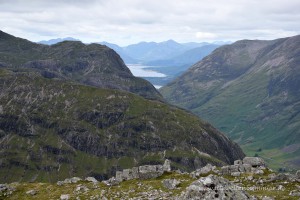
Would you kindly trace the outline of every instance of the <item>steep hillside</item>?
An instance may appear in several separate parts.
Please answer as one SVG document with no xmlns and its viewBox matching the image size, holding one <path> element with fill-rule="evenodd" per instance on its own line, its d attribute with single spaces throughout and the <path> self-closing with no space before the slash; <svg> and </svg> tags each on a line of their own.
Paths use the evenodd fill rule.
<svg viewBox="0 0 300 200">
<path fill-rule="evenodd" d="M 15 37 L 0 31 L 0 67 L 10 67 L 16 70 L 30 70 L 39 71 L 44 77 L 56 77 L 62 79 L 75 81 L 84 84 L 104 88 L 119 89 L 135 93 L 147 98 L 154 99 L 161 99 L 161 95 L 156 90 L 150 83 L 142 79 L 133 76 L 118 54 L 105 46 L 97 44 L 86 45 L 78 41 L 66 41 L 50 46 L 33 43 L 23 39 Z"/>
<path fill-rule="evenodd" d="M 258 154 L 266 157 L 273 167 L 300 167 L 300 96 L 300 36 L 280 39 L 271 41 L 247 40 L 239 41 L 231 45 L 227 45 L 219 48 L 199 62 L 190 68 L 187 72 L 165 87 L 160 90 L 163 96 L 170 102 L 188 109 L 201 116 L 213 124 L 227 134 L 236 141 L 241 144 L 248 154 Z"/>
<path fill-rule="evenodd" d="M 204 165 L 209 162 L 219 166 L 228 163 L 245 156 L 237 144 L 233 143 L 225 136 L 210 125 L 191 114 L 158 101 L 147 100 L 134 94 L 118 90 L 101 89 L 55 78 L 46 78 L 35 72 L 14 72 L 10 70 L 0 69 L 0 119 L 0 182 L 24 181 L 54 181 L 72 176 L 93 176 L 99 179 L 105 179 L 119 169 L 132 167 L 137 165 L 163 162 L 166 157 L 174 162 L 174 166 L 184 170 L 191 170 Z"/>
</svg>

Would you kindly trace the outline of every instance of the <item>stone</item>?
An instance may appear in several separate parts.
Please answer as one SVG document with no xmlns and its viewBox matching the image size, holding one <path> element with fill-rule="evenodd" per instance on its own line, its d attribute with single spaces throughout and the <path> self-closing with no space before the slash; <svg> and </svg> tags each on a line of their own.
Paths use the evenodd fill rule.
<svg viewBox="0 0 300 200">
<path fill-rule="evenodd" d="M 97 181 L 94 177 L 88 177 L 84 179 L 86 180 L 85 181 L 91 182 L 94 183 L 98 183 L 98 179 Z"/>
<path fill-rule="evenodd" d="M 229 167 L 230 173 L 237 172 L 239 172 L 239 165 L 230 165 Z"/>
<path fill-rule="evenodd" d="M 280 173 L 278 174 L 276 176 L 276 174 L 272 176 L 271 181 L 278 180 L 284 181 L 293 179 L 293 176 L 291 174 L 287 173 Z"/>
<path fill-rule="evenodd" d="M 276 180 L 277 176 L 275 173 L 271 173 L 273 174 L 269 174 L 268 177 L 270 181 L 272 181 Z"/>
<path fill-rule="evenodd" d="M 77 185 L 76 189 L 75 187 L 75 192 L 86 192 L 90 190 L 84 185 Z"/>
<path fill-rule="evenodd" d="M 231 176 L 237 177 L 241 175 L 241 172 L 233 172 L 232 171 Z"/>
<path fill-rule="evenodd" d="M 70 195 L 68 194 L 63 194 L 60 196 L 60 200 L 69 200 L 70 199 Z"/>
<path fill-rule="evenodd" d="M 206 177 L 202 177 L 187 187 L 185 191 L 184 190 L 178 199 L 199 200 L 223 199 L 250 199 L 250 195 L 244 191 L 239 189 L 240 187 L 223 178 L 212 174 Z"/>
<path fill-rule="evenodd" d="M 139 177 L 139 168 L 137 167 L 133 167 L 131 171 L 132 175 L 131 173 L 131 176 L 133 179 L 138 179 Z"/>
<path fill-rule="evenodd" d="M 243 160 L 243 164 L 249 164 L 253 167 L 265 166 L 265 162 L 262 158 L 256 157 L 245 157 Z"/>
<path fill-rule="evenodd" d="M 156 178 L 162 175 L 164 171 L 163 172 L 163 167 L 158 165 L 143 165 L 145 166 L 140 166 L 139 169 L 139 178 L 142 179 L 147 179 Z"/>
<path fill-rule="evenodd" d="M 33 196 L 37 194 L 37 191 L 35 190 L 30 190 L 25 193 L 28 195 L 32 195 Z"/>
<path fill-rule="evenodd" d="M 285 189 L 283 185 L 278 185 L 277 190 L 284 190 Z"/>
<path fill-rule="evenodd" d="M 116 181 L 121 182 L 124 180 L 123 175 L 123 171 L 116 171 L 116 178 L 115 176 Z"/>
<path fill-rule="evenodd" d="M 82 180 L 81 178 L 77 177 L 71 177 L 73 178 L 66 179 L 63 181 L 58 181 L 57 184 L 58 185 L 60 186 L 66 184 L 76 183 Z"/>
<path fill-rule="evenodd" d="M 197 171 L 191 172 L 190 176 L 193 178 L 196 178 L 202 175 L 207 174 L 211 172 L 216 169 L 216 167 L 211 165 L 212 164 L 207 164 L 207 165 L 201 168 L 196 170 Z"/>
<path fill-rule="evenodd" d="M 252 181 L 254 179 L 253 176 L 249 176 L 248 175 L 247 180 Z"/>
<path fill-rule="evenodd" d="M 81 178 L 77 177 L 73 177 L 70 179 L 71 183 L 76 183 L 82 180 Z"/>
<path fill-rule="evenodd" d="M 163 171 L 166 172 L 170 172 L 171 170 L 171 161 L 167 159 L 164 161 L 163 167 Z"/>
<path fill-rule="evenodd" d="M 168 189 L 175 189 L 180 183 L 181 182 L 175 179 L 166 179 L 162 181 L 164 187 L 166 187 Z"/>
<path fill-rule="evenodd" d="M 294 190 L 293 190 L 288 194 L 291 196 L 300 197 L 300 191 Z"/>
<path fill-rule="evenodd" d="M 112 186 L 117 185 L 121 182 L 119 181 L 114 177 L 112 177 L 108 180 L 103 181 L 101 182 L 108 186 Z"/>
<path fill-rule="evenodd" d="M 253 167 L 249 164 L 244 164 L 242 165 L 244 169 L 245 174 L 246 173 L 250 173 L 252 168 Z"/>
<path fill-rule="evenodd" d="M 295 175 L 297 179 L 300 179 L 300 170 L 298 170 Z"/>
<path fill-rule="evenodd" d="M 128 180 L 140 178 L 139 177 L 138 173 L 138 169 L 139 168 L 135 167 L 131 169 L 124 169 L 123 172 L 122 177 L 124 180 Z"/>
<path fill-rule="evenodd" d="M 264 171 L 260 169 L 253 168 L 252 172 L 255 174 L 259 175 L 263 175 L 264 173 Z"/>
<path fill-rule="evenodd" d="M 220 170 L 221 175 L 229 175 L 230 173 L 230 167 L 228 166 L 224 166 L 222 167 L 221 168 L 221 172 Z"/>
<path fill-rule="evenodd" d="M 6 184 L 0 184 L 0 192 L 2 192 L 8 190 L 8 185 Z"/>
<path fill-rule="evenodd" d="M 242 161 L 243 160 L 235 160 L 234 163 L 234 165 L 239 165 L 243 164 Z"/>
<path fill-rule="evenodd" d="M 274 200 L 274 198 L 266 196 L 265 196 L 261 199 L 264 200 Z"/>
</svg>

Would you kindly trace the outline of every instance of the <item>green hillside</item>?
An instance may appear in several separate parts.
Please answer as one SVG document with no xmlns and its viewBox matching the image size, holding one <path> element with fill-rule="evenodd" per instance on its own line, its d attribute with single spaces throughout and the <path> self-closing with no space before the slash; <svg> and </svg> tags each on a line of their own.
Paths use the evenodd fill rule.
<svg viewBox="0 0 300 200">
<path fill-rule="evenodd" d="M 101 89 L 55 78 L 46 78 L 35 72 L 18 72 L 2 69 L 0 73 L 0 140 L 1 169 L 0 174 L 0 182 L 25 181 L 56 181 L 72 176 L 93 176 L 99 179 L 105 179 L 111 176 L 118 169 L 127 168 L 138 165 L 163 162 L 166 157 L 174 162 L 174 166 L 184 170 L 190 170 L 204 165 L 208 162 L 218 165 L 229 163 L 244 156 L 240 148 L 212 126 L 193 115 L 179 109 L 158 101 L 147 100 L 134 94 L 118 90 Z"/>
<path fill-rule="evenodd" d="M 181 106 L 192 111 L 210 122 L 237 142 L 239 143 L 248 155 L 259 155 L 265 157 L 271 166 L 277 169 L 282 168 L 287 168 L 291 169 L 300 167 L 300 94 L 300 36 L 293 37 L 269 41 L 249 40 L 239 41 L 231 45 L 227 45 L 216 50 L 211 54 L 193 66 L 183 75 L 165 87 L 160 90 L 164 97 L 173 104 Z"/>
</svg>

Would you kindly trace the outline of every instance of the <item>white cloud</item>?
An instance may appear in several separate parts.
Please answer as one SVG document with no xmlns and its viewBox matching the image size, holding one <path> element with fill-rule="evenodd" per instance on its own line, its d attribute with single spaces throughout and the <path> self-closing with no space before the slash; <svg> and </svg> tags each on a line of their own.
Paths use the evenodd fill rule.
<svg viewBox="0 0 300 200">
<path fill-rule="evenodd" d="M 194 41 L 223 40 L 252 39 L 271 39 L 284 36 L 290 36 L 300 33 L 300 25 L 299 27 L 300 15 L 299 10 L 300 4 L 300 0 L 287 0 L 283 1 L 279 0 L 200 0 L 187 0 L 183 1 L 165 0 L 154 0 L 150 1 L 146 0 L 59 0 L 25 0 L 0 0 L 0 26 L 3 31 L 35 41 L 59 37 L 65 37 L 69 36 L 78 38 L 86 42 L 99 41 L 107 41 L 124 45 L 141 41 L 160 41 L 172 39 L 182 42 Z"/>
<path fill-rule="evenodd" d="M 205 32 L 197 32 L 196 35 L 197 38 L 202 40 L 213 39 L 217 38 L 217 35 L 213 33 Z"/>
</svg>

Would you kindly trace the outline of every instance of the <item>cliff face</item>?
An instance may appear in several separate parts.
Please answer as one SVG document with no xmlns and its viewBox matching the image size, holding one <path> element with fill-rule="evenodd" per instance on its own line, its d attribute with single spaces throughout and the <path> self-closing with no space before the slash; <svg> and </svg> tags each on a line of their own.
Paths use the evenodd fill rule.
<svg viewBox="0 0 300 200">
<path fill-rule="evenodd" d="M 133 76 L 118 54 L 111 49 L 105 46 L 97 44 L 92 44 L 86 45 L 78 41 L 69 41 L 63 42 L 50 46 L 38 44 L 0 32 L 0 67 L 9 67 L 15 70 L 22 71 L 37 71 L 45 77 L 50 78 L 58 78 L 77 82 L 83 84 L 94 86 L 102 88 L 118 89 L 135 93 L 149 99 L 153 99 L 162 100 L 161 96 L 157 90 L 148 82 L 142 79 Z"/>
<path fill-rule="evenodd" d="M 0 74 L 0 133 L 1 164 L 0 177 L 1 182 L 22 181 L 54 181 L 72 176 L 94 176 L 100 179 L 104 179 L 113 174 L 118 169 L 129 168 L 137 165 L 161 163 L 166 157 L 174 162 L 174 166 L 187 171 L 204 165 L 209 162 L 218 165 L 229 163 L 244 156 L 240 148 L 208 123 L 202 121 L 197 117 L 182 110 L 157 101 L 148 100 L 134 94 L 118 90 L 104 89 L 88 86 L 80 85 L 76 83 L 63 80 L 46 78 L 35 72 L 16 72 L 1 69 Z"/>
<path fill-rule="evenodd" d="M 270 41 L 248 40 L 239 41 L 231 45 L 227 45 L 219 48 L 199 62 L 194 65 L 183 75 L 170 84 L 160 90 L 164 97 L 171 103 L 188 109 L 207 120 L 242 145 L 247 151 L 253 155 L 256 153 L 268 157 L 272 156 L 273 160 L 278 160 L 278 164 L 274 163 L 274 167 L 282 167 L 281 163 L 287 161 L 285 167 L 289 165 L 299 167 L 300 137 L 299 109 L 300 95 L 299 87 L 300 81 L 300 55 L 300 36 L 280 39 Z"/>
</svg>

